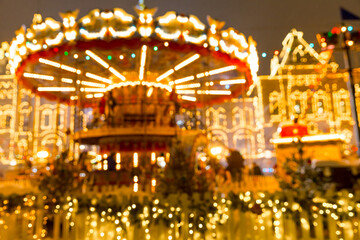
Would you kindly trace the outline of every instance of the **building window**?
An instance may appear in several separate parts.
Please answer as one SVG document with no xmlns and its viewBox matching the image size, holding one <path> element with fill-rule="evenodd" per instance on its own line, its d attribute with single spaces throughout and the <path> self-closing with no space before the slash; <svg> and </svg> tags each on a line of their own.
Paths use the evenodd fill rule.
<svg viewBox="0 0 360 240">
<path fill-rule="evenodd" d="M 270 93 L 269 98 L 269 110 L 271 115 L 278 115 L 279 113 L 279 107 L 280 93 L 276 91 Z"/>
<path fill-rule="evenodd" d="M 12 117 L 10 115 L 6 115 L 5 124 L 5 128 L 10 128 L 11 126 L 11 121 Z"/>
<path fill-rule="evenodd" d="M 46 114 L 44 117 L 44 125 L 43 123 L 44 127 L 48 127 L 50 124 L 50 118 L 49 114 Z"/>
<path fill-rule="evenodd" d="M 301 104 L 300 100 L 296 100 L 295 103 L 294 107 L 294 111 L 296 114 L 300 114 L 301 112 Z"/>
<path fill-rule="evenodd" d="M 340 113 L 345 114 L 346 114 L 347 110 L 346 112 L 346 103 L 344 99 L 341 99 L 339 103 L 340 103 L 340 107 L 339 110 L 340 108 Z"/>
<path fill-rule="evenodd" d="M 325 100 L 321 99 L 317 102 L 317 114 L 319 115 L 323 115 L 325 111 L 324 110 L 324 101 Z"/>
</svg>

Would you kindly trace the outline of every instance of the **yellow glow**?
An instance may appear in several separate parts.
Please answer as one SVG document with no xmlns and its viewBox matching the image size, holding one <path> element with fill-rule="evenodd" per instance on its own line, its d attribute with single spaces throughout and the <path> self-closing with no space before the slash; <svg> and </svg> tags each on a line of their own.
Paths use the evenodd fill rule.
<svg viewBox="0 0 360 240">
<path fill-rule="evenodd" d="M 176 84 L 175 89 L 183 89 L 194 88 L 198 88 L 202 85 L 199 83 L 192 83 L 194 84 L 181 85 L 177 85 Z"/>
<path fill-rule="evenodd" d="M 227 90 L 197 90 L 197 94 L 206 95 L 231 95 L 231 91 Z"/>
<path fill-rule="evenodd" d="M 73 80 L 68 78 L 61 78 L 61 82 L 72 84 L 73 82 Z"/>
<path fill-rule="evenodd" d="M 58 68 L 60 68 L 67 71 L 74 73 L 80 74 L 81 72 L 81 70 L 71 67 L 70 66 L 58 63 L 57 62 L 46 59 L 40 58 L 39 61 L 41 63 L 52 66 Z"/>
<path fill-rule="evenodd" d="M 143 80 L 144 78 L 145 65 L 146 61 L 146 56 L 147 46 L 145 45 L 143 45 L 141 49 L 140 67 L 139 72 L 139 80 Z"/>
<path fill-rule="evenodd" d="M 87 50 L 84 52 L 98 63 L 103 66 L 103 67 L 107 69 L 108 67 L 109 69 L 109 64 L 102 59 L 94 53 L 92 51 L 88 50 Z"/>
<path fill-rule="evenodd" d="M 188 58 L 174 67 L 174 70 L 177 71 L 182 68 L 186 66 L 191 63 L 200 58 L 200 54 L 194 54 L 194 55 Z"/>
<path fill-rule="evenodd" d="M 80 91 L 83 92 L 105 92 L 107 91 L 106 88 L 81 88 Z"/>
<path fill-rule="evenodd" d="M 41 58 L 39 60 L 40 64 L 41 63 L 49 65 L 54 67 L 59 68 L 61 67 L 61 64 L 53 61 Z"/>
<path fill-rule="evenodd" d="M 179 94 L 195 94 L 195 90 L 176 90 L 176 93 Z"/>
<path fill-rule="evenodd" d="M 152 95 L 153 91 L 153 87 L 150 87 L 148 90 L 146 95 L 148 96 L 146 97 L 150 97 Z"/>
<path fill-rule="evenodd" d="M 172 86 L 175 81 L 175 84 L 178 84 L 190 81 L 195 79 L 195 77 L 193 76 L 189 76 L 179 79 L 177 79 L 172 82 L 170 82 L 170 83 Z"/>
<path fill-rule="evenodd" d="M 193 24 L 195 28 L 199 30 L 203 30 L 205 29 L 205 25 L 201 23 L 201 21 L 195 17 L 194 16 L 190 16 L 189 19 L 189 21 Z"/>
<path fill-rule="evenodd" d="M 220 81 L 220 85 L 226 85 L 230 84 L 228 85 L 235 84 L 242 84 L 246 83 L 246 79 L 232 79 L 230 80 L 224 80 Z"/>
<path fill-rule="evenodd" d="M 294 141 L 294 138 L 279 138 L 277 139 L 271 139 L 270 142 L 276 144 L 291 143 Z"/>
<path fill-rule="evenodd" d="M 108 19 L 112 18 L 114 14 L 111 12 L 101 12 L 101 17 L 104 19 Z"/>
<path fill-rule="evenodd" d="M 39 74 L 29 73 L 25 72 L 23 75 L 24 77 L 31 78 L 46 80 L 53 81 L 54 79 L 54 77 L 52 76 Z"/>
<path fill-rule="evenodd" d="M 46 38 L 45 43 L 50 46 L 55 45 L 56 45 L 60 44 L 64 37 L 64 34 L 61 32 L 60 31 L 54 39 L 47 39 Z"/>
<path fill-rule="evenodd" d="M 133 178 L 133 182 L 137 183 L 138 181 L 138 176 L 134 176 Z"/>
<path fill-rule="evenodd" d="M 196 77 L 198 78 L 202 78 L 206 76 L 209 76 L 218 74 L 230 71 L 237 69 L 237 67 L 233 65 L 231 66 L 229 66 L 216 69 L 201 73 L 197 74 Z"/>
<path fill-rule="evenodd" d="M 110 66 L 109 71 L 115 75 L 117 77 L 123 81 L 127 80 L 126 79 L 125 76 L 124 76 L 115 69 L 112 67 L 111 68 Z"/>
<path fill-rule="evenodd" d="M 81 74 L 81 70 L 75 68 L 62 64 L 61 67 L 61 69 L 71 72 L 79 74 Z"/>
<path fill-rule="evenodd" d="M 121 163 L 121 155 L 122 154 L 118 153 L 116 155 L 116 163 Z"/>
<path fill-rule="evenodd" d="M 314 135 L 304 136 L 300 138 L 296 137 L 279 138 L 275 139 L 271 139 L 270 142 L 276 144 L 283 144 L 297 142 L 300 140 L 302 142 L 313 142 L 332 141 L 343 141 L 346 139 L 345 135 L 339 134 L 321 134 L 317 135 Z"/>
<path fill-rule="evenodd" d="M 138 167 L 138 153 L 135 152 L 133 155 L 133 167 L 136 168 Z"/>
<path fill-rule="evenodd" d="M 40 92 L 75 92 L 75 87 L 38 87 L 37 91 L 38 90 Z"/>
<path fill-rule="evenodd" d="M 155 31 L 161 38 L 167 40 L 171 40 L 178 39 L 181 34 L 181 31 L 180 30 L 176 30 L 175 32 L 170 34 L 160 28 L 156 28 Z"/>
<path fill-rule="evenodd" d="M 198 99 L 195 97 L 183 95 L 182 97 L 181 95 L 181 99 L 194 102 Z"/>
<path fill-rule="evenodd" d="M 122 31 L 115 31 L 113 27 L 109 27 L 108 29 L 110 33 L 113 37 L 119 37 L 124 38 L 129 37 L 136 31 L 136 27 L 134 26 L 132 26 L 127 29 L 128 30 Z"/>
<path fill-rule="evenodd" d="M 133 17 L 129 14 L 124 11 L 125 10 L 120 9 L 116 9 L 114 12 L 115 16 L 119 17 L 122 21 L 127 22 L 131 22 L 133 21 Z"/>
<path fill-rule="evenodd" d="M 95 93 L 94 96 L 94 98 L 99 98 L 104 96 L 104 94 L 102 93 Z"/>
<path fill-rule="evenodd" d="M 40 158 L 46 158 L 50 155 L 49 154 L 47 151 L 43 150 L 44 151 L 40 151 L 37 153 L 37 157 Z"/>
<path fill-rule="evenodd" d="M 104 88 L 106 87 L 105 84 L 96 83 L 87 81 L 81 81 L 81 84 L 85 86 L 95 87 L 100 88 Z"/>
<path fill-rule="evenodd" d="M 175 72 L 173 69 L 171 69 L 167 71 L 155 79 L 158 81 L 160 81 L 164 79 L 169 76 Z"/>
<path fill-rule="evenodd" d="M 345 136 L 341 134 L 323 134 L 321 135 L 305 136 L 301 138 L 301 141 L 304 142 L 324 141 L 339 140 L 345 140 Z"/>
<path fill-rule="evenodd" d="M 213 147 L 210 149 L 210 153 L 214 156 L 221 154 L 221 153 L 223 149 L 221 146 L 215 146 L 217 147 Z"/>
<path fill-rule="evenodd" d="M 134 192 L 138 192 L 138 183 L 134 183 L 133 190 Z"/>
<path fill-rule="evenodd" d="M 103 82 L 110 84 L 112 83 L 112 81 L 108 79 L 102 77 L 92 73 L 86 72 L 85 76 L 89 78 Z"/>
<path fill-rule="evenodd" d="M 104 94 L 102 93 L 97 93 L 95 94 L 89 94 L 85 95 L 85 98 L 89 98 L 87 99 L 92 98 L 99 98 L 104 96 Z"/>
<path fill-rule="evenodd" d="M 156 162 L 156 154 L 157 153 L 153 152 L 151 154 L 151 164 L 155 164 Z"/>
</svg>

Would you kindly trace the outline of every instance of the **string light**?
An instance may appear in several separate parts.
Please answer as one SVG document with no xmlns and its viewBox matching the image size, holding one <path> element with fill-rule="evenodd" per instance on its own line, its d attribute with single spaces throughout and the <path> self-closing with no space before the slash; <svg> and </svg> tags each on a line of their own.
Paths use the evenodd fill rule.
<svg viewBox="0 0 360 240">
<path fill-rule="evenodd" d="M 54 77 L 53 76 L 38 74 L 25 72 L 24 74 L 23 72 L 23 76 L 27 78 L 32 78 L 45 80 L 52 81 L 54 80 Z"/>
<path fill-rule="evenodd" d="M 141 49 L 140 65 L 139 74 L 139 79 L 141 82 L 144 78 L 145 65 L 146 61 L 146 56 L 147 46 L 145 45 L 143 45 Z"/>
</svg>

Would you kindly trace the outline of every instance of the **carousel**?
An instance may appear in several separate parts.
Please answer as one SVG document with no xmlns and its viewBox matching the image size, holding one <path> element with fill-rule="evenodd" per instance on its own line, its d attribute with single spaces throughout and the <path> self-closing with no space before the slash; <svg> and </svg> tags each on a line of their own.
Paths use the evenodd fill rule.
<svg viewBox="0 0 360 240">
<path fill-rule="evenodd" d="M 137 16 L 132 15 L 119 8 L 108 10 L 95 9 L 78 19 L 78 11 L 61 13 L 62 22 L 36 14 L 30 27 L 20 27 L 9 47 L 9 61 L 12 72 L 22 86 L 45 98 L 70 105 L 72 110 L 73 127 L 69 130 L 74 146 L 87 145 L 98 145 L 98 154 L 94 165 L 97 170 L 117 170 L 157 164 L 164 164 L 170 160 L 169 147 L 173 139 L 181 134 L 186 136 L 186 131 L 180 131 L 176 124 L 175 117 L 180 113 L 179 109 L 200 109 L 206 106 L 223 102 L 238 96 L 246 91 L 257 77 L 258 59 L 255 42 L 232 28 L 222 29 L 225 23 L 208 17 L 208 27 L 195 16 L 168 12 L 162 16 L 155 17 L 156 8 L 150 9 L 141 4 L 135 8 Z M 86 111 L 91 117 L 87 124 L 83 123 Z M 80 151 L 75 148 L 73 152 Z"/>
</svg>

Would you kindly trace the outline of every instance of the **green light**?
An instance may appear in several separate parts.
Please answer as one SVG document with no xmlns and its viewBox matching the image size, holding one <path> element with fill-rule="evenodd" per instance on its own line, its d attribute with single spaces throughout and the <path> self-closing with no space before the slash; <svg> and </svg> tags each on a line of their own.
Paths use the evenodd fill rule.
<svg viewBox="0 0 360 240">
<path fill-rule="evenodd" d="M 133 58 L 137 57 L 136 56 L 135 53 L 132 53 L 131 56 Z"/>
<path fill-rule="evenodd" d="M 332 37 L 333 34 L 330 32 L 329 31 L 327 35 L 329 36 L 327 37 Z"/>
<path fill-rule="evenodd" d="M 158 51 L 158 47 L 156 46 L 153 47 L 154 51 Z"/>
<path fill-rule="evenodd" d="M 112 56 L 109 55 L 107 56 L 108 60 L 112 60 Z"/>
<path fill-rule="evenodd" d="M 64 53 L 65 56 L 68 56 L 69 53 L 66 51 Z"/>
<path fill-rule="evenodd" d="M 90 60 L 90 56 L 86 56 L 85 58 L 86 60 Z"/>
</svg>

